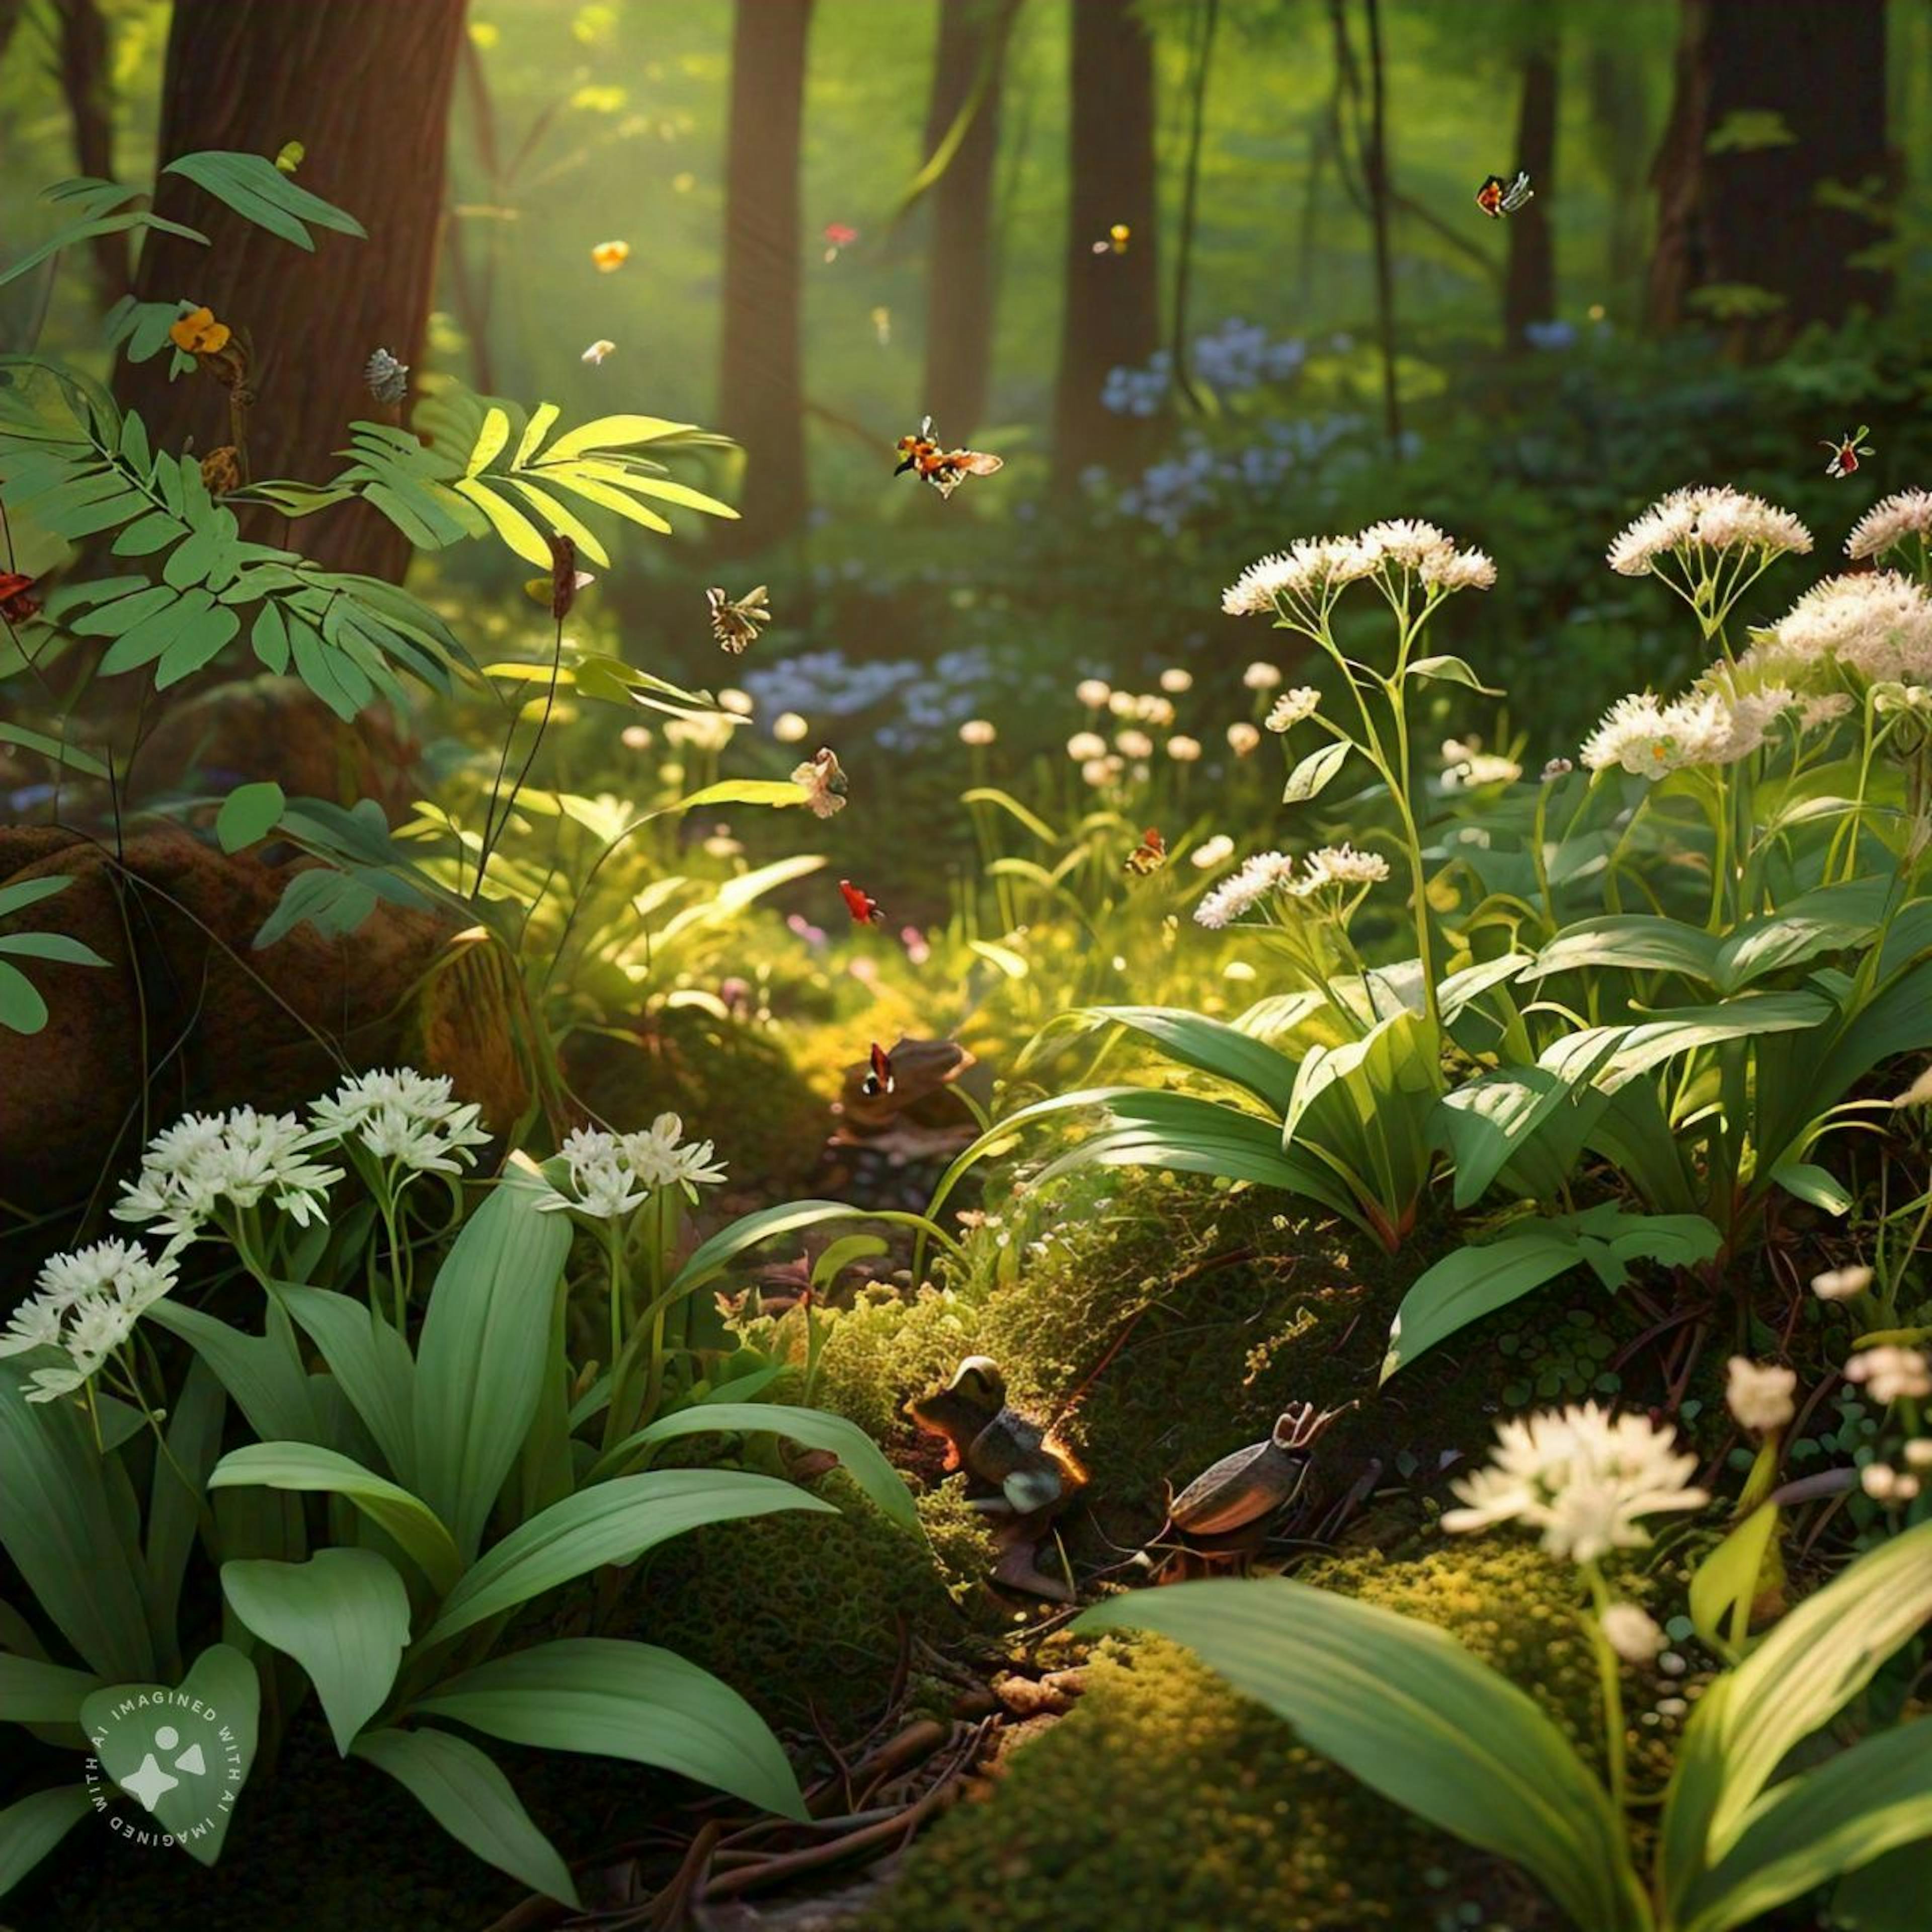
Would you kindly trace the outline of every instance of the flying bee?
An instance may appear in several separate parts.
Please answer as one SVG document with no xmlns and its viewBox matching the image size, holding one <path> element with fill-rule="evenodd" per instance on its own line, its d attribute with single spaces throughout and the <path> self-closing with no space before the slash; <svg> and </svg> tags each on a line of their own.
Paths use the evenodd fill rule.
<svg viewBox="0 0 1932 1932">
<path fill-rule="evenodd" d="M 839 880 L 838 889 L 854 923 L 884 926 L 886 918 L 878 901 L 861 889 L 854 886 L 848 880 Z"/>
<path fill-rule="evenodd" d="M 1851 475 L 1860 467 L 1860 458 L 1876 454 L 1874 448 L 1863 444 L 1863 440 L 1869 433 L 1869 426 L 1861 425 L 1856 432 L 1837 443 L 1820 440 L 1820 446 L 1833 452 L 1826 472 L 1830 477 L 1836 478 Z"/>
<path fill-rule="evenodd" d="M 1164 838 L 1158 830 L 1150 826 L 1145 830 L 1141 843 L 1128 854 L 1124 862 L 1124 870 L 1136 876 L 1146 876 L 1160 869 L 1166 862 L 1167 854 Z"/>
<path fill-rule="evenodd" d="M 895 476 L 910 470 L 935 488 L 944 500 L 968 477 L 990 476 L 1004 467 L 1004 460 L 998 456 L 966 449 L 943 450 L 932 435 L 932 420 L 929 416 L 923 418 L 918 433 L 899 438 L 896 447 L 902 459 L 894 470 Z"/>
<path fill-rule="evenodd" d="M 1526 172 L 1519 170 L 1511 179 L 1492 174 L 1487 176 L 1474 197 L 1478 206 L 1490 218 L 1499 220 L 1518 210 L 1534 196 Z"/>
<path fill-rule="evenodd" d="M 722 648 L 734 655 L 741 654 L 758 638 L 760 626 L 770 622 L 772 614 L 766 604 L 767 586 L 760 584 L 737 601 L 729 598 L 722 586 L 712 586 L 706 592 L 713 635 Z"/>
<path fill-rule="evenodd" d="M 891 1094 L 895 1090 L 895 1079 L 890 1054 L 875 1042 L 869 1045 L 869 1070 L 861 1079 L 861 1093 L 868 1099 Z"/>
</svg>

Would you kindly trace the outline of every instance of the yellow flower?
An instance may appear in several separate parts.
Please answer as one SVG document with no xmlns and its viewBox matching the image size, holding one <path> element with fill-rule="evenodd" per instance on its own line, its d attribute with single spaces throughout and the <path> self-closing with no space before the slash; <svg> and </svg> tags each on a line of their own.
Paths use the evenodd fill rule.
<svg viewBox="0 0 1932 1932">
<path fill-rule="evenodd" d="M 186 352 L 198 355 L 219 354 L 230 343 L 232 332 L 227 326 L 216 320 L 210 308 L 200 306 L 172 325 L 168 335 L 177 347 Z"/>
<path fill-rule="evenodd" d="M 599 272 L 610 273 L 621 267 L 628 259 L 631 250 L 628 243 L 620 240 L 611 240 L 595 244 L 591 251 L 593 262 Z"/>
</svg>

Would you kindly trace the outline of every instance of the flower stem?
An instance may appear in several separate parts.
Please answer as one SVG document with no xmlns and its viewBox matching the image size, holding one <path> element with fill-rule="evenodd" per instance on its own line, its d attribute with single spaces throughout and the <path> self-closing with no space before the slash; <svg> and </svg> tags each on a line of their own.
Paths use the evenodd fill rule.
<svg viewBox="0 0 1932 1932">
<path fill-rule="evenodd" d="M 1627 1803 L 1626 1736 L 1621 1690 L 1620 1662 L 1604 1631 L 1603 1618 L 1610 1604 L 1610 1592 L 1597 1564 L 1592 1561 L 1581 1566 L 1592 1597 L 1594 1614 L 1586 1620 L 1597 1658 L 1604 1702 L 1606 1756 L 1612 1804 L 1621 1818 Z"/>
</svg>

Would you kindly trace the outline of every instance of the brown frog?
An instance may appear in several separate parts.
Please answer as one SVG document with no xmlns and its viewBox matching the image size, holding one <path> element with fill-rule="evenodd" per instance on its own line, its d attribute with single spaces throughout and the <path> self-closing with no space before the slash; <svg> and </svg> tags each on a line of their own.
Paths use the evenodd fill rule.
<svg viewBox="0 0 1932 1932">
<path fill-rule="evenodd" d="M 1039 1550 L 1053 1521 L 1086 1484 L 1085 1472 L 1048 1430 L 1008 1406 L 1004 1377 L 993 1360 L 974 1355 L 962 1360 L 946 1384 L 907 1403 L 907 1414 L 921 1430 L 947 1441 L 944 1468 L 966 1472 L 970 1505 L 999 1521 L 996 1539 L 1000 1553 L 993 1574 L 996 1582 L 1058 1601 L 1074 1600 L 1070 1586 L 1038 1568 Z"/>
</svg>

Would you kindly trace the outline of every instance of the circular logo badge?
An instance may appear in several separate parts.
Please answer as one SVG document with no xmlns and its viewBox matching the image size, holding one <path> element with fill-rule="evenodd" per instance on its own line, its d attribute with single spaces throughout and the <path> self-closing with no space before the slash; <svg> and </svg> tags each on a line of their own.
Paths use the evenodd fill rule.
<svg viewBox="0 0 1932 1932">
<path fill-rule="evenodd" d="M 86 1782 L 94 1808 L 125 1840 L 142 1846 L 193 1847 L 199 1840 L 220 1841 L 247 1774 L 241 1742 L 215 1707 L 184 1688 L 132 1692 L 112 1706 L 89 1733 L 92 1753 L 86 1762 Z M 123 1793 L 141 1808 L 136 1814 L 116 1802 Z"/>
</svg>

